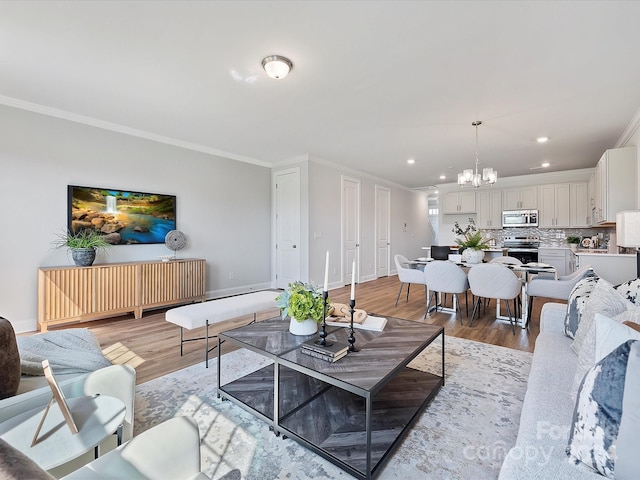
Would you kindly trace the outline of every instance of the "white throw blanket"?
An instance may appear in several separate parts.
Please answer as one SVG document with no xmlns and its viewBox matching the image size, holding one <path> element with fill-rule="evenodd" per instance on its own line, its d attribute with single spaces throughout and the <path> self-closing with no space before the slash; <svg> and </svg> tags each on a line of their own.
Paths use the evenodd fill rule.
<svg viewBox="0 0 640 480">
<path fill-rule="evenodd" d="M 43 375 L 42 360 L 47 359 L 49 362 L 54 374 L 82 373 L 91 372 L 112 364 L 102 353 L 96 337 L 87 329 L 69 329 L 58 331 L 52 331 L 25 337 L 16 337 L 21 361 L 21 371 L 23 375 Z"/>
</svg>

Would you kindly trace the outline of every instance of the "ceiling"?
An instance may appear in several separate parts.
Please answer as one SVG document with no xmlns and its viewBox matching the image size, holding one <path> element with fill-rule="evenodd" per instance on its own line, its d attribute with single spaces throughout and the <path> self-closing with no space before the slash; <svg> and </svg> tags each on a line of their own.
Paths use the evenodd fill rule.
<svg viewBox="0 0 640 480">
<path fill-rule="evenodd" d="M 480 164 L 498 169 L 499 177 L 541 173 L 540 164 L 548 160 L 550 172 L 594 166 L 604 150 L 615 145 L 640 108 L 640 2 L 484 1 L 390 1 L 267 1 L 11 2 L 0 2 L 0 103 L 35 110 L 264 165 L 276 165 L 309 155 L 367 173 L 412 188 L 455 182 L 458 171 L 475 165 L 475 120 L 483 121 L 478 131 Z M 268 78 L 260 65 L 263 56 L 281 54 L 293 60 L 293 71 L 283 81 Z M 537 144 L 536 137 L 549 136 L 547 144 Z"/>
</svg>

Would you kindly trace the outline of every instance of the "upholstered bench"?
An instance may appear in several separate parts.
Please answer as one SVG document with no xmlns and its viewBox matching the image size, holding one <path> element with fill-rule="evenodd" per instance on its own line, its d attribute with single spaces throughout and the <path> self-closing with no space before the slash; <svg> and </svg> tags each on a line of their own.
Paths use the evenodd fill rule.
<svg viewBox="0 0 640 480">
<path fill-rule="evenodd" d="M 257 292 L 222 298 L 205 302 L 174 308 L 167 311 L 165 317 L 166 321 L 176 324 L 180 327 L 180 354 L 183 355 L 183 344 L 190 341 L 205 340 L 205 364 L 208 369 L 208 353 L 216 347 L 209 348 L 209 339 L 217 336 L 209 336 L 209 325 L 253 313 L 255 322 L 257 312 L 276 308 L 275 298 L 280 294 L 275 291 L 260 291 Z M 206 327 L 205 337 L 184 339 L 183 329 L 191 330 L 200 327 Z"/>
</svg>

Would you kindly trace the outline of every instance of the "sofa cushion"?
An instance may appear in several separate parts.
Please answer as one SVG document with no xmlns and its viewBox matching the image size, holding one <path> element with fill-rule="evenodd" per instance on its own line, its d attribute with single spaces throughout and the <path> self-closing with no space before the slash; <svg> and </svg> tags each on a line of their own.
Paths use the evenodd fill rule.
<svg viewBox="0 0 640 480">
<path fill-rule="evenodd" d="M 635 340 L 629 340 L 618 347 L 589 370 L 582 382 L 574 410 L 573 424 L 566 452 L 575 463 L 582 462 L 602 475 L 613 478 L 621 423 L 625 422 L 625 435 L 619 439 L 624 442 L 623 448 L 634 449 L 626 442 L 635 441 L 637 451 L 638 432 L 640 425 L 636 424 L 637 418 L 634 411 L 628 419 L 623 405 L 627 383 L 630 397 L 637 393 L 640 376 L 630 370 L 638 364 L 636 360 L 640 354 L 640 343 Z M 621 463 L 627 468 L 634 459 L 625 458 Z M 635 472 L 640 467 L 638 456 L 634 454 L 635 460 Z M 633 433 L 626 430 L 627 425 L 635 429 Z M 630 356 L 634 359 L 630 364 L 629 360 Z"/>
<path fill-rule="evenodd" d="M 598 280 L 598 276 L 590 276 L 582 279 L 576 284 L 569 295 L 567 311 L 565 319 L 565 333 L 569 338 L 574 338 L 580 322 L 585 303 L 596 284 Z"/>
<path fill-rule="evenodd" d="M 640 306 L 640 277 L 623 283 L 615 287 L 617 291 L 631 302 L 639 306 Z"/>
<path fill-rule="evenodd" d="M 599 312 L 611 317 L 613 317 L 635 306 L 616 291 L 612 284 L 601 278 L 595 285 L 593 289 L 587 298 L 582 309 L 582 315 L 571 348 L 575 353 L 579 355 L 585 340 L 588 340 L 589 327 L 593 324 L 595 313 Z"/>
<path fill-rule="evenodd" d="M 0 317 L 0 399 L 10 397 L 16 394 L 19 387 L 21 374 L 20 363 L 20 358 L 14 330 L 11 323 L 4 318 Z"/>
</svg>

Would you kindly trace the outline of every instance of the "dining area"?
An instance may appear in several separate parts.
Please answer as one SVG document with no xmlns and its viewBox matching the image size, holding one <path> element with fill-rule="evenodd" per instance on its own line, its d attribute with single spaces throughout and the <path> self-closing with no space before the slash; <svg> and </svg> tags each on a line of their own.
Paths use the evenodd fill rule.
<svg viewBox="0 0 640 480">
<path fill-rule="evenodd" d="M 566 300 L 573 286 L 591 270 L 588 266 L 568 276 L 559 277 L 555 266 L 537 262 L 523 263 L 515 257 L 501 255 L 469 262 L 469 255 L 464 256 L 447 246 L 437 247 L 431 246 L 430 256 L 411 259 L 399 254 L 394 257 L 400 283 L 395 305 L 397 307 L 403 292 L 408 303 L 411 285 L 424 289 L 424 318 L 438 312 L 454 314 L 461 327 L 487 326 L 486 322 L 477 323 L 481 314 L 494 309 L 496 315 L 490 314 L 497 322 L 507 324 L 514 336 L 517 329 L 527 330 L 534 312 L 532 308 L 534 299 L 538 297 Z M 464 305 L 464 316 L 461 310 Z M 495 305 L 491 307 L 491 299 Z"/>
</svg>

